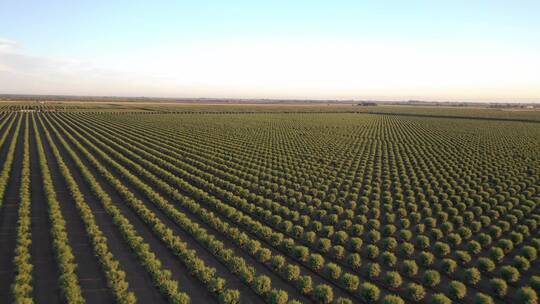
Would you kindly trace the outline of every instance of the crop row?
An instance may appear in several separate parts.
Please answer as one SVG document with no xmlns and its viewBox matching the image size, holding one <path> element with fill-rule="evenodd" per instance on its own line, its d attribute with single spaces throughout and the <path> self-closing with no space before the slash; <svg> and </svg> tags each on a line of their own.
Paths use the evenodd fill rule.
<svg viewBox="0 0 540 304">
<path fill-rule="evenodd" d="M 522 231 L 527 233 L 527 235 L 534 235 L 534 231 L 536 231 L 536 227 L 535 222 L 537 218 L 537 214 L 535 214 L 534 209 L 531 209 L 525 205 L 521 204 L 519 207 L 523 209 L 524 212 L 522 213 L 528 214 L 526 215 L 532 214 L 532 217 L 530 218 L 524 217 L 523 214 L 518 213 L 514 213 L 518 215 L 517 216 L 515 215 L 520 221 L 525 221 L 525 223 L 527 223 L 529 227 L 527 227 L 533 230 L 531 231 L 527 231 L 522 229 Z M 427 236 L 432 238 L 430 238 L 430 240 L 434 240 L 434 243 L 438 245 L 434 246 L 438 249 L 434 249 L 436 254 L 436 256 L 441 256 L 441 253 L 443 253 L 448 250 L 444 247 L 448 245 L 444 245 L 440 240 L 442 239 L 436 235 L 436 233 L 434 237 L 431 237 L 432 234 L 431 233 Z M 495 237 L 500 237 L 500 236 L 504 231 L 508 231 L 508 226 L 503 222 L 505 221 L 499 221 L 498 224 L 502 225 L 502 229 L 501 233 L 497 232 L 497 228 L 496 230 L 495 228 L 491 229 L 494 236 Z M 459 253 L 458 251 L 457 257 L 462 258 L 460 259 L 465 259 L 465 262 L 467 262 L 467 259 L 470 260 L 465 253 Z M 477 250 L 478 246 L 474 246 L 470 245 L 472 246 L 468 246 L 465 248 L 472 248 L 469 250 L 473 250 L 471 252 L 471 254 L 477 253 L 475 251 Z M 515 235 L 515 244 L 522 244 L 519 240 L 519 234 L 515 234 L 515 233 L 512 235 Z M 456 223 L 463 225 L 467 225 L 467 226 L 471 224 L 470 219 L 469 221 L 461 223 L 459 221 Z M 374 227 L 369 226 L 371 229 L 372 230 L 375 228 L 379 229 L 378 228 L 381 226 L 376 226 L 376 223 L 377 222 L 371 222 L 370 225 L 373 224 L 375 225 Z M 467 236 L 471 234 L 464 229 L 461 229 L 461 233 L 466 234 L 463 236 Z M 392 255 L 386 254 L 383 256 L 388 257 L 389 257 L 390 261 L 391 264 L 392 262 Z M 427 262 L 429 262 L 429 255 L 424 256 L 426 257 L 422 256 L 422 260 L 428 259 Z M 488 237 L 486 237 L 486 234 L 480 234 L 483 239 L 488 239 Z M 447 239 L 447 240 L 451 241 L 455 239 L 456 236 L 454 236 Z M 472 275 L 474 274 L 474 269 L 470 269 L 469 273 Z M 507 218 L 509 217 L 505 218 L 508 219 L 512 221 L 511 223 L 515 224 L 516 222 L 511 218 Z M 460 210 L 458 209 L 459 212 L 467 212 L 466 209 L 462 209 Z M 526 248 L 524 248 L 524 250 L 527 249 L 527 251 L 531 251 L 531 247 L 530 246 Z M 428 224 L 428 229 L 433 227 L 431 223 L 429 226 Z M 455 250 L 457 248 L 454 246 L 453 245 L 451 249 Z M 386 210 L 386 213 L 390 211 L 395 210 L 396 209 L 392 209 L 390 210 Z M 405 233 L 403 233 L 405 238 L 407 238 L 407 234 Z M 428 246 L 424 245 L 422 246 L 430 247 L 430 245 L 428 242 L 427 245 Z M 407 247 L 410 247 L 411 246 L 403 246 L 404 247 L 404 251 Z M 534 204 L 530 206 L 533 207 L 536 205 L 536 203 L 532 203 Z M 487 269 L 491 268 L 490 267 L 489 264 L 486 268 Z M 519 262 L 520 259 L 513 259 Z M 363 237 L 362 238 L 369 235 L 361 235 Z M 418 241 L 419 243 L 421 240 L 421 238 L 419 238 Z M 530 244 L 535 245 L 534 241 Z M 338 223 L 332 223 L 331 224 L 335 225 Z M 464 237 L 460 234 L 459 236 L 463 238 Z M 444 221 L 444 217 L 440 220 Z M 426 223 L 429 223 L 431 221 L 426 221 Z M 490 230 L 484 229 L 484 231 L 488 231 Z M 379 206 L 375 205 L 374 207 L 379 207 L 380 205 Z M 376 236 L 376 234 L 372 233 L 371 234 Z M 270 210 L 272 211 L 276 211 L 275 208 L 274 210 Z M 147 139 L 148 138 L 143 139 L 146 141 Z M 534 196 L 532 196 L 532 197 L 534 201 Z M 423 207 L 425 208 L 429 207 L 427 206 Z M 423 226 L 419 226 L 420 229 Z M 368 239 L 369 241 L 369 237 L 364 239 Z M 506 242 L 502 242 L 503 245 Z M 350 245 L 345 247 L 349 247 L 350 249 Z M 401 230 L 408 228 L 406 227 Z M 513 262 L 514 264 L 518 262 Z M 177 151 L 178 151 L 178 149 L 174 150 Z M 467 208 L 467 205 L 464 206 Z M 522 232 L 518 232 L 516 233 L 521 233 Z M 471 243 L 471 244 L 475 244 L 476 245 L 475 243 Z M 145 154 L 145 158 L 147 157 Z M 310 214 L 311 216 L 314 214 Z M 490 227 L 494 227 L 496 226 L 492 226 Z M 473 281 L 470 282 L 474 282 L 474 279 Z M 176 162 L 175 165 L 177 165 Z M 531 202 L 531 200 L 528 201 Z M 524 202 L 527 203 L 527 201 Z M 511 208 L 513 207 L 511 206 L 510 206 Z M 371 232 L 373 232 L 372 231 L 368 231 Z M 429 254 L 429 253 L 430 252 L 426 253 Z M 526 269 L 523 270 L 526 271 Z M 437 211 L 440 212 L 442 211 Z M 332 225 L 327 225 L 330 226 Z M 402 245 L 404 244 L 399 244 Z M 532 256 L 535 254 L 531 255 Z M 387 259 L 388 259 L 388 258 L 384 258 Z M 445 262 L 448 263 L 450 262 Z"/>
</svg>

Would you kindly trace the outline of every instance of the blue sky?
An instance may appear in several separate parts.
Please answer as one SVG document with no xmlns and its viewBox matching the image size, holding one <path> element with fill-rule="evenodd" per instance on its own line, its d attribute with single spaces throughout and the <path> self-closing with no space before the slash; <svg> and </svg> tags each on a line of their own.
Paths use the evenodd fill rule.
<svg viewBox="0 0 540 304">
<path fill-rule="evenodd" d="M 531 101 L 540 100 L 540 1 L 185 1 L 0 1 L 0 93 L 24 93 L 195 97 L 344 98 L 409 99 Z"/>
</svg>

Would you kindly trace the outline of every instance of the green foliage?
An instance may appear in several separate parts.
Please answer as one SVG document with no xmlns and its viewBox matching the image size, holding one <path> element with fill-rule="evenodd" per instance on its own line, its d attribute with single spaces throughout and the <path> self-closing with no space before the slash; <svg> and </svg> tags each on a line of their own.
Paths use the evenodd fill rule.
<svg viewBox="0 0 540 304">
<path fill-rule="evenodd" d="M 380 275 L 381 269 L 379 264 L 375 263 L 368 263 L 366 270 L 368 277 L 373 279 L 378 277 Z"/>
<path fill-rule="evenodd" d="M 512 261 L 512 265 L 517 269 L 521 271 L 525 271 L 529 269 L 531 265 L 528 259 L 522 256 L 518 256 L 515 256 Z"/>
<path fill-rule="evenodd" d="M 452 302 L 448 297 L 441 293 L 436 293 L 438 294 L 433 295 L 432 300 L 431 298 L 430 304 L 451 304 Z"/>
<path fill-rule="evenodd" d="M 305 275 L 299 277 L 296 282 L 296 286 L 299 291 L 304 294 L 309 294 L 311 293 L 313 289 L 313 285 L 311 276 Z"/>
<path fill-rule="evenodd" d="M 345 273 L 340 279 L 341 285 L 347 289 L 347 290 L 352 292 L 356 290 L 357 290 L 358 287 L 360 282 L 359 278 L 356 275 L 348 273 Z"/>
<path fill-rule="evenodd" d="M 384 252 L 383 252 L 381 256 L 382 262 L 385 265 L 389 267 L 393 267 L 395 266 L 397 262 L 397 258 L 393 253 L 386 251 Z"/>
<path fill-rule="evenodd" d="M 442 269 L 446 274 L 450 274 L 454 273 L 457 267 L 457 263 L 453 260 L 448 258 L 446 258 L 442 260 Z"/>
<path fill-rule="evenodd" d="M 267 276 L 263 275 L 259 275 L 253 282 L 253 289 L 260 295 L 264 295 L 268 293 L 271 289 L 272 284 L 271 283 L 271 279 Z"/>
<path fill-rule="evenodd" d="M 537 249 L 532 246 L 523 246 L 523 248 L 521 250 L 522 255 L 530 261 L 535 261 L 537 258 Z"/>
<path fill-rule="evenodd" d="M 474 301 L 475 304 L 494 304 L 492 297 L 483 293 L 477 292 L 479 293 L 476 293 Z"/>
<path fill-rule="evenodd" d="M 503 250 L 504 249 L 502 249 L 498 247 L 492 247 L 490 250 L 489 254 L 492 259 L 496 261 L 500 261 L 504 258 L 505 254 Z"/>
<path fill-rule="evenodd" d="M 383 299 L 382 303 L 383 302 L 385 304 L 405 304 L 405 301 L 400 297 L 396 295 L 386 295 Z"/>
<path fill-rule="evenodd" d="M 451 297 L 455 299 L 460 300 L 464 298 L 467 292 L 467 290 L 466 286 L 462 283 L 458 281 L 451 281 L 448 286 L 448 292 L 450 296 Z"/>
<path fill-rule="evenodd" d="M 270 261 L 270 263 L 273 269 L 279 270 L 283 268 L 285 264 L 285 259 L 283 256 L 277 255 L 273 255 Z"/>
<path fill-rule="evenodd" d="M 341 298 L 336 299 L 335 303 L 338 304 L 353 304 L 353 301 L 349 299 L 340 297 Z"/>
<path fill-rule="evenodd" d="M 313 298 L 319 303 L 327 304 L 332 302 L 333 300 L 333 291 L 331 287 L 325 284 L 320 284 L 315 287 L 313 291 Z"/>
<path fill-rule="evenodd" d="M 406 293 L 408 297 L 414 301 L 420 301 L 425 298 L 426 293 L 424 288 L 422 285 L 414 283 L 408 283 L 406 289 Z"/>
<path fill-rule="evenodd" d="M 464 272 L 464 279 L 466 283 L 472 285 L 476 285 L 481 279 L 481 275 L 480 271 L 476 268 L 474 267 L 473 267 L 466 269 Z"/>
<path fill-rule="evenodd" d="M 285 268 L 284 272 L 285 274 L 286 279 L 289 281 L 294 281 L 298 279 L 300 275 L 300 267 L 297 265 L 288 264 Z"/>
<path fill-rule="evenodd" d="M 30 170 L 30 158 L 29 127 L 28 116 L 25 115 L 24 134 L 23 155 L 20 181 L 18 217 L 16 231 L 16 240 L 15 255 L 13 261 L 15 268 L 15 276 L 11 288 L 15 303 L 33 303 L 32 295 L 33 289 L 32 281 L 33 281 L 32 271 L 33 267 L 31 260 L 30 248 L 31 244 L 31 221 L 30 217 L 31 213 Z M 19 137 L 18 136 L 21 125 L 22 115 L 17 124 L 15 138 Z M 5 188 L 5 184 L 2 184 L 2 192 Z"/>
<path fill-rule="evenodd" d="M 232 290 L 228 289 L 226 290 L 225 290 L 220 294 L 219 299 L 220 303 L 227 304 L 238 304 L 240 303 L 239 298 L 240 300 L 240 292 L 237 290 Z"/>
<path fill-rule="evenodd" d="M 366 247 L 367 251 L 367 257 L 370 259 L 374 259 L 378 257 L 379 255 L 379 250 L 377 246 L 373 245 L 369 245 Z"/>
<path fill-rule="evenodd" d="M 325 274 L 334 280 L 337 280 L 341 275 L 341 273 L 342 271 L 340 266 L 334 263 L 330 263 L 326 264 L 324 272 L 325 272 Z"/>
<path fill-rule="evenodd" d="M 369 303 L 371 303 L 375 302 L 379 299 L 380 295 L 380 291 L 378 287 L 377 286 L 367 282 L 360 284 L 359 291 L 359 296 L 365 301 Z"/>
<path fill-rule="evenodd" d="M 501 276 L 508 282 L 516 282 L 518 281 L 520 276 L 520 272 L 516 268 L 512 266 L 506 265 L 507 266 L 502 266 L 500 269 Z"/>
<path fill-rule="evenodd" d="M 435 270 L 428 270 L 423 274 L 422 281 L 423 283 L 428 286 L 433 287 L 439 284 L 440 282 L 440 274 Z"/>
<path fill-rule="evenodd" d="M 426 251 L 422 251 L 419 256 L 419 261 L 422 266 L 426 267 L 431 266 L 434 262 L 435 258 L 433 254 L 431 253 Z"/>
<path fill-rule="evenodd" d="M 402 279 L 399 273 L 395 271 L 390 271 L 386 273 L 383 278 L 384 283 L 389 287 L 395 289 L 401 286 L 402 282 Z"/>
<path fill-rule="evenodd" d="M 270 304 L 286 304 L 288 300 L 288 293 L 282 290 L 272 289 L 268 294 L 267 298 L 267 302 Z"/>
<path fill-rule="evenodd" d="M 508 287 L 506 281 L 502 279 L 498 278 L 494 278 L 489 281 L 491 290 L 495 295 L 499 297 L 503 297 L 507 295 Z"/>
<path fill-rule="evenodd" d="M 540 276 L 538 275 L 532 275 L 529 281 L 529 285 L 539 293 L 540 293 Z"/>
<path fill-rule="evenodd" d="M 413 277 L 417 275 L 419 269 L 415 261 L 413 260 L 404 260 L 402 264 L 401 270 L 404 275 L 408 277 Z"/>
<path fill-rule="evenodd" d="M 346 262 L 348 266 L 356 270 L 359 270 L 362 264 L 362 260 L 360 254 L 356 253 L 352 253 L 347 256 Z"/>
<path fill-rule="evenodd" d="M 408 242 L 404 242 L 399 245 L 399 249 L 398 250 L 400 255 L 406 258 L 412 257 L 412 256 L 414 252 L 414 245 Z"/>
<path fill-rule="evenodd" d="M 516 295 L 517 301 L 518 304 L 534 304 L 538 303 L 538 297 L 536 291 L 532 288 L 528 286 L 524 286 L 526 287 L 522 287 L 517 291 Z"/>
<path fill-rule="evenodd" d="M 491 259 L 484 257 L 482 257 L 478 259 L 478 266 L 481 272 L 492 272 L 495 268 L 495 264 Z"/>
<path fill-rule="evenodd" d="M 319 254 L 315 254 L 313 253 L 309 256 L 308 261 L 309 267 L 316 271 L 320 271 L 324 265 L 325 261 L 323 257 Z"/>
<path fill-rule="evenodd" d="M 450 253 L 451 249 L 449 245 L 445 243 L 441 242 L 436 242 L 434 245 L 434 252 L 438 255 L 436 256 L 442 257 L 446 256 Z"/>
<path fill-rule="evenodd" d="M 269 301 L 288 302 L 282 291 L 273 290 L 269 278 L 256 273 L 252 259 L 269 266 L 271 272 L 289 280 L 299 291 L 314 298 L 313 273 L 301 276 L 298 265 L 303 264 L 335 283 L 363 297 L 356 272 L 392 288 L 400 288 L 401 275 L 417 279 L 457 300 L 462 296 L 460 282 L 441 285 L 439 271 L 485 291 L 489 287 L 498 297 L 508 293 L 506 283 L 518 283 L 521 271 L 525 281 L 535 264 L 540 243 L 536 235 L 540 218 L 537 214 L 538 172 L 530 162 L 539 153 L 529 142 L 539 132 L 529 124 L 471 120 L 459 120 L 382 115 L 336 114 L 188 114 L 158 112 L 129 113 L 66 113 L 36 115 L 40 128 L 35 134 L 44 134 L 73 199 L 116 302 L 135 303 L 120 265 L 108 250 L 106 241 L 69 171 L 78 170 L 85 183 L 161 293 L 171 302 L 185 303 L 190 300 L 156 255 L 116 205 L 120 203 L 147 226 L 155 239 L 163 242 L 194 278 L 207 287 L 216 298 L 225 303 L 238 301 L 239 293 L 228 286 L 168 224 L 172 222 L 228 268 L 231 273 Z M 51 218 L 56 220 L 55 251 L 58 265 L 66 274 L 60 287 L 71 302 L 76 302 L 79 294 L 71 249 L 66 244 L 61 221 L 62 212 L 51 212 Z M 22 120 L 0 116 L 0 142 L 7 147 L 0 175 L 0 206 L 3 201 L 5 183 L 11 172 L 15 143 L 7 134 L 19 135 L 12 128 Z M 22 301 L 32 294 L 32 272 L 27 257 L 25 234 L 18 234 L 18 279 L 13 289 Z M 407 279 L 406 299 L 426 298 L 426 290 Z M 74 163 L 62 170 L 62 157 L 65 153 Z M 476 153 L 478 141 L 463 138 L 482 139 L 484 155 Z M 114 202 L 107 192 L 109 188 L 120 198 Z M 399 303 L 388 294 L 381 302 Z M 429 294 L 428 300 L 445 299 Z M 535 289 L 535 280 L 532 276 L 528 283 Z M 381 266 L 385 265 L 385 275 L 380 278 Z M 55 142 L 63 149 L 55 152 Z M 28 223 L 21 221 L 17 226 L 24 227 Z M 505 279 L 490 279 L 495 275 Z"/>
</svg>

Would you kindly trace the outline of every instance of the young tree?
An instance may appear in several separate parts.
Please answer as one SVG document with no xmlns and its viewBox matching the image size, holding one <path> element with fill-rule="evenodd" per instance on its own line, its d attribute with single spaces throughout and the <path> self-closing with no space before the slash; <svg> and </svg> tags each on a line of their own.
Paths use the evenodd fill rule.
<svg viewBox="0 0 540 304">
<path fill-rule="evenodd" d="M 480 259 L 479 257 L 477 261 L 479 269 L 483 272 L 492 272 L 495 268 L 495 263 L 490 259 L 485 257 L 481 257 Z"/>
<path fill-rule="evenodd" d="M 449 295 L 453 298 L 457 300 L 460 300 L 464 298 L 467 292 L 467 290 L 466 286 L 462 283 L 458 281 L 451 281 L 449 284 Z"/>
<path fill-rule="evenodd" d="M 312 269 L 316 271 L 320 271 L 324 265 L 325 261 L 321 254 L 312 253 L 309 257 L 308 260 L 308 264 Z"/>
<path fill-rule="evenodd" d="M 286 304 L 288 300 L 288 295 L 286 291 L 274 289 L 267 295 L 268 303 L 273 304 Z"/>
<path fill-rule="evenodd" d="M 441 293 L 440 293 L 433 295 L 433 296 L 430 302 L 432 304 L 451 304 L 452 302 L 450 299 L 443 294 Z"/>
<path fill-rule="evenodd" d="M 502 266 L 500 270 L 501 272 L 502 277 L 508 282 L 512 282 L 510 283 L 516 282 L 519 280 L 520 274 L 518 270 L 515 267 L 506 265 L 507 266 Z"/>
<path fill-rule="evenodd" d="M 506 296 L 508 288 L 506 281 L 502 279 L 498 278 L 494 278 L 489 281 L 491 290 L 495 295 L 499 297 L 503 297 Z"/>
<path fill-rule="evenodd" d="M 297 265 L 288 264 L 285 268 L 285 275 L 288 281 L 295 281 L 300 275 L 300 267 Z"/>
<path fill-rule="evenodd" d="M 352 253 L 348 255 L 346 261 L 347 265 L 356 270 L 359 270 L 361 266 L 362 263 L 360 254 L 356 253 Z"/>
<path fill-rule="evenodd" d="M 381 270 L 380 265 L 377 263 L 368 263 L 366 271 L 369 278 L 373 279 L 377 278 L 380 274 Z"/>
<path fill-rule="evenodd" d="M 397 261 L 397 258 L 392 252 L 384 251 L 381 256 L 383 264 L 389 267 L 393 267 L 396 265 Z"/>
<path fill-rule="evenodd" d="M 464 273 L 464 278 L 467 284 L 474 285 L 476 285 L 481 279 L 481 275 L 480 271 L 476 268 L 475 267 L 471 267 L 471 268 L 466 269 Z"/>
<path fill-rule="evenodd" d="M 383 304 L 405 304 L 405 301 L 400 297 L 396 295 L 386 295 L 383 299 Z"/>
<path fill-rule="evenodd" d="M 402 279 L 399 273 L 395 271 L 388 271 L 384 276 L 383 280 L 385 284 L 391 288 L 395 289 L 402 285 Z"/>
<path fill-rule="evenodd" d="M 421 301 L 425 297 L 426 293 L 423 286 L 419 284 L 413 283 L 408 283 L 406 289 L 406 293 L 408 297 L 417 302 Z"/>
<path fill-rule="evenodd" d="M 328 285 L 324 284 L 319 284 L 321 285 L 317 285 L 313 291 L 313 296 L 318 303 L 327 304 L 332 302 L 333 300 L 333 292 L 332 288 Z"/>
<path fill-rule="evenodd" d="M 342 271 L 340 266 L 334 263 L 328 263 L 325 267 L 325 271 L 324 269 L 325 274 L 335 280 L 337 280 L 341 275 L 341 273 Z"/>
<path fill-rule="evenodd" d="M 370 303 L 376 302 L 379 299 L 380 295 L 380 291 L 378 287 L 377 286 L 367 282 L 361 284 L 359 290 L 359 294 L 362 299 L 367 302 Z"/>
<path fill-rule="evenodd" d="M 537 304 L 538 302 L 538 297 L 536 291 L 532 288 L 528 286 L 524 286 L 526 287 L 521 287 L 518 291 L 516 295 L 517 301 L 518 304 Z"/>
<path fill-rule="evenodd" d="M 540 291 L 540 276 L 536 275 L 531 276 L 529 284 L 529 285 L 539 293 Z"/>
<path fill-rule="evenodd" d="M 261 275 L 256 277 L 252 284 L 255 291 L 256 292 L 260 295 L 264 295 L 270 292 L 272 283 L 271 284 L 271 280 L 268 276 L 264 275 Z"/>
<path fill-rule="evenodd" d="M 353 292 L 353 291 L 357 290 L 357 289 L 359 285 L 359 280 L 358 276 L 349 273 L 345 273 L 340 279 L 341 285 L 343 286 L 349 291 Z"/>
<path fill-rule="evenodd" d="M 434 255 L 431 253 L 426 251 L 422 251 L 419 256 L 420 264 L 425 267 L 428 267 L 434 263 Z"/>
<path fill-rule="evenodd" d="M 477 304 L 494 304 L 494 302 L 492 298 L 484 293 L 478 292 L 477 294 L 476 292 L 474 303 Z"/>
<path fill-rule="evenodd" d="M 530 263 L 528 259 L 523 256 L 518 256 L 520 255 L 513 257 L 512 265 L 521 271 L 525 271 L 529 269 L 530 267 Z"/>
<path fill-rule="evenodd" d="M 225 291 L 221 293 L 219 298 L 220 302 L 220 303 L 227 304 L 238 304 L 239 302 L 240 296 L 240 292 L 237 290 L 226 289 Z"/>
<path fill-rule="evenodd" d="M 353 304 L 353 301 L 347 298 L 346 298 L 341 297 L 337 299 L 335 303 L 338 304 Z"/>
<path fill-rule="evenodd" d="M 418 272 L 418 267 L 415 261 L 413 260 L 404 260 L 402 264 L 401 271 L 408 277 L 415 277 Z"/>
<path fill-rule="evenodd" d="M 311 276 L 307 275 L 303 275 L 305 276 L 300 276 L 296 281 L 296 285 L 298 290 L 302 293 L 304 294 L 308 294 L 312 292 L 313 288 L 313 285 Z"/>
<path fill-rule="evenodd" d="M 424 274 L 422 280 L 424 284 L 428 286 L 433 287 L 439 284 L 440 282 L 440 274 L 435 270 L 427 270 Z"/>
<path fill-rule="evenodd" d="M 446 259 L 443 259 L 441 265 L 443 272 L 447 273 L 445 274 L 450 274 L 454 273 L 457 267 L 457 262 L 452 259 L 448 258 L 444 258 Z"/>
</svg>

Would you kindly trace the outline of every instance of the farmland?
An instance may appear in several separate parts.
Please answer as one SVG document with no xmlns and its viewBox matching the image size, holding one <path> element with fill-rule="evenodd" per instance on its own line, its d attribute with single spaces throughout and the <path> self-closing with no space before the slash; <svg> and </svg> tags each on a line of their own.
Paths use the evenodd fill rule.
<svg viewBox="0 0 540 304">
<path fill-rule="evenodd" d="M 540 292 L 540 112 L 390 107 L 235 106 L 70 104 L 40 105 L 21 102 L 0 104 L 0 299 L 4 303 L 392 303 L 537 303 Z"/>
</svg>

